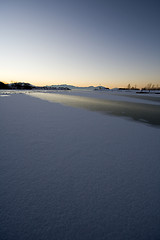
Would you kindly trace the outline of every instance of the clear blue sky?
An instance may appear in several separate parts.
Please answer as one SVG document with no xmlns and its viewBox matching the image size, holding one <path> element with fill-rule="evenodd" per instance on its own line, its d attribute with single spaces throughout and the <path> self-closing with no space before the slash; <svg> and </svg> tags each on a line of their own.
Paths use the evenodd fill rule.
<svg viewBox="0 0 160 240">
<path fill-rule="evenodd" d="M 141 87 L 149 83 L 160 84 L 160 1 L 150 0 L 129 1 L 117 0 L 96 0 L 76 1 L 78 0 L 54 1 L 28 0 L 24 1 L 12 0 L 14 1 L 2 0 L 0 3 L 0 81 L 10 82 L 13 81 L 22 81 L 29 82 L 36 85 L 67 84 L 71 84 L 79 86 L 100 85 L 111 87 L 133 85 Z"/>
</svg>

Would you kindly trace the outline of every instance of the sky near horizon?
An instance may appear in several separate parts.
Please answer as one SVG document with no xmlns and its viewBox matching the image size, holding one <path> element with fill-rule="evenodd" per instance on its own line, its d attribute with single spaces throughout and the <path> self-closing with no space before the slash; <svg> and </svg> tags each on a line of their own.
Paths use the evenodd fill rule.
<svg viewBox="0 0 160 240">
<path fill-rule="evenodd" d="M 70 0 L 66 1 L 62 0 L 47 0 L 43 1 L 39 0 L 34 0 L 22 1 L 16 0 L 12 1 L 4 0 L 0 0 L 0 81 L 9 82 L 14 81 L 29 82 L 35 85 L 70 84 L 78 86 L 102 85 L 108 87 L 126 87 L 129 83 L 134 86 L 142 87 L 149 83 L 155 84 L 160 84 L 160 1 L 152 0 L 141 0 L 137 1 L 125 0 L 85 0 Z"/>
</svg>

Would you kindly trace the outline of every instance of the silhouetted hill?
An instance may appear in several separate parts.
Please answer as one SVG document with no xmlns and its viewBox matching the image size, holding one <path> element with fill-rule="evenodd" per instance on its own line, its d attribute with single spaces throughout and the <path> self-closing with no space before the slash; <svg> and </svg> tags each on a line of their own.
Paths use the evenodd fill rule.
<svg viewBox="0 0 160 240">
<path fill-rule="evenodd" d="M 80 90 L 96 90 L 94 89 L 101 90 L 109 89 L 102 86 L 98 86 L 94 87 L 95 86 L 83 87 L 79 87 L 72 85 L 62 84 L 60 85 L 56 85 L 46 86 L 49 87 L 54 87 L 58 88 L 61 87 L 66 88 L 66 87 L 72 90 L 76 89 L 74 90 L 78 89 L 77 90 L 79 89 Z"/>
</svg>

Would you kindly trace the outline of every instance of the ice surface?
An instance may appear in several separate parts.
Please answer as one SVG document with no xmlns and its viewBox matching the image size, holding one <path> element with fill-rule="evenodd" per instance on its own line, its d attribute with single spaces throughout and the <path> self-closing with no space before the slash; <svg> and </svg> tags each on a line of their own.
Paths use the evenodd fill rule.
<svg viewBox="0 0 160 240">
<path fill-rule="evenodd" d="M 119 116 L 129 118 L 133 120 L 143 122 L 154 125 L 160 127 L 160 107 L 159 103 L 158 105 L 153 104 L 153 101 L 148 101 L 144 103 L 132 101 L 135 99 L 134 98 L 130 102 L 126 97 L 125 101 L 123 100 L 118 96 L 113 95 L 112 97 L 116 98 L 118 97 L 121 99 L 115 100 L 100 98 L 95 98 L 95 95 L 92 91 L 92 99 L 91 97 L 87 97 L 69 94 L 59 94 L 44 92 L 30 92 L 29 95 L 35 97 L 55 103 L 55 102 L 69 106 L 82 108 L 85 109 L 92 111 L 97 111 L 100 113 L 106 114 L 110 114 L 115 116 Z M 139 98 L 135 100 L 141 100 Z"/>
<path fill-rule="evenodd" d="M 159 192 L 160 180 L 160 129 L 137 122 L 113 116 L 71 107 L 45 101 L 22 94 L 12 94 L 8 97 L 0 99 L 0 172 L 0 233 L 1 239 L 14 240 L 26 239 L 89 240 L 95 240 L 110 239 L 114 240 L 125 239 L 160 239 L 160 196 Z"/>
</svg>

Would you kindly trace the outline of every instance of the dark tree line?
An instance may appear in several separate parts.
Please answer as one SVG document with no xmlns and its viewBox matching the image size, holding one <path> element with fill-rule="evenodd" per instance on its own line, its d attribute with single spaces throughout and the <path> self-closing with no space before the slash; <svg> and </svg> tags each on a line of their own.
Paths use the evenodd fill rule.
<svg viewBox="0 0 160 240">
<path fill-rule="evenodd" d="M 0 89 L 9 89 L 9 88 L 8 84 L 6 84 L 2 82 L 0 82 Z"/>
<path fill-rule="evenodd" d="M 150 90 L 148 91 L 153 90 L 160 90 L 160 88 L 158 84 L 156 85 L 155 85 L 151 83 L 147 84 L 144 88 L 141 89 L 144 90 Z"/>
<path fill-rule="evenodd" d="M 155 85 L 151 83 L 147 84 L 145 87 L 141 88 L 141 90 L 141 91 L 146 90 L 148 91 L 153 90 L 160 90 L 160 88 L 158 84 L 156 85 Z M 131 86 L 131 84 L 127 84 L 129 85 L 125 88 L 119 88 L 119 90 L 140 90 L 139 88 L 136 87 L 136 84 L 135 86 Z"/>
<path fill-rule="evenodd" d="M 48 90 L 70 90 L 69 88 L 65 87 L 44 87 L 46 86 L 42 87 L 37 87 L 32 85 L 28 83 L 21 82 L 17 82 L 9 84 L 3 83 L 5 82 L 0 82 L 0 89 L 4 89 L 17 90 L 28 90 L 35 89 L 39 90 L 37 89 L 41 90 L 39 89 Z"/>
<path fill-rule="evenodd" d="M 2 82 L 0 82 L 0 89 L 21 89 L 19 90 L 26 89 L 32 89 L 35 87 L 30 84 L 28 83 L 19 82 L 8 84 L 6 84 Z"/>
</svg>

